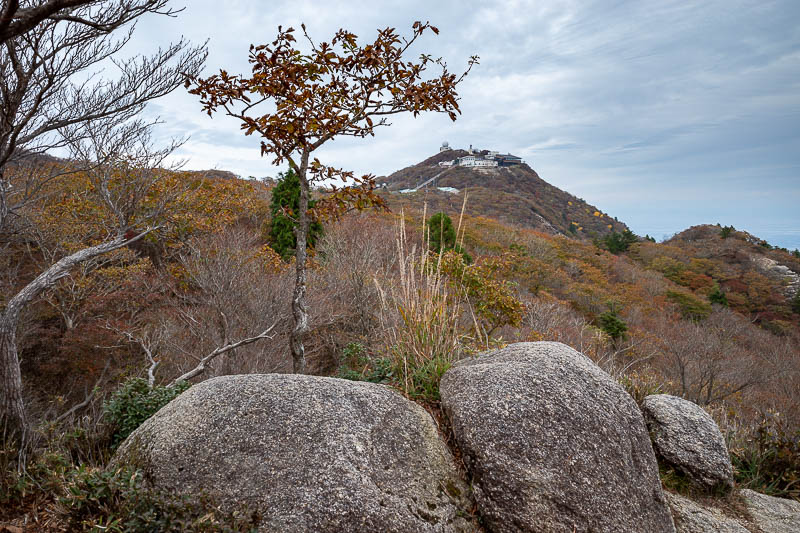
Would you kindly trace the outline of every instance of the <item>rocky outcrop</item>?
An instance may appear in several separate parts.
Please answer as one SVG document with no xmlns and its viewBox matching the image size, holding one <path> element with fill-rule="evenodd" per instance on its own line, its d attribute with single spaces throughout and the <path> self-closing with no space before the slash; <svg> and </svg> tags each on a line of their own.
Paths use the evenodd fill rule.
<svg viewBox="0 0 800 533">
<path fill-rule="evenodd" d="M 731 462 L 725 441 L 716 423 L 702 408 L 692 402 L 671 395 L 651 395 L 644 399 L 642 409 L 657 455 L 686 475 L 699 486 L 709 490 L 718 487 L 729 489 L 733 487 L 733 475 Z"/>
<path fill-rule="evenodd" d="M 491 532 L 667 532 L 675 530 L 660 482 L 656 461 L 641 413 L 632 398 L 610 377 L 583 355 L 559 342 L 518 343 L 457 364 L 442 377 L 440 388 L 442 404 L 452 424 L 453 432 L 470 474 L 480 515 Z"/>
<path fill-rule="evenodd" d="M 738 517 L 727 514 L 720 508 L 705 503 L 697 502 L 672 492 L 667 495 L 673 514 L 678 533 L 796 533 L 800 531 L 800 502 L 773 497 L 748 490 L 744 490 L 733 493 L 733 500 L 739 500 Z"/>
<path fill-rule="evenodd" d="M 261 514 L 260 532 L 449 532 L 472 531 L 476 528 L 466 511 L 470 509 L 467 486 L 460 480 L 449 451 L 439 437 L 434 421 L 426 411 L 386 386 L 311 376 L 274 374 L 218 377 L 193 386 L 149 419 L 122 444 L 114 463 L 131 462 L 142 469 L 149 484 L 165 492 L 196 495 L 204 492 L 228 510 L 244 506 Z"/>
<path fill-rule="evenodd" d="M 744 499 L 748 510 L 753 520 L 764 533 L 795 533 L 800 532 L 800 502 L 782 498 L 777 498 L 746 489 L 741 491 L 741 495 Z"/>
</svg>

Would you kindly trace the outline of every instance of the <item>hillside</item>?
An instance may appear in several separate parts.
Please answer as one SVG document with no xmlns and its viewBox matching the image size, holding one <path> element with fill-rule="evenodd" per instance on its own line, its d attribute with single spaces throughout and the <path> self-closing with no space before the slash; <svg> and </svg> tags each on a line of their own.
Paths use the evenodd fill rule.
<svg viewBox="0 0 800 533">
<path fill-rule="evenodd" d="M 627 226 L 587 202 L 546 182 L 527 164 L 504 167 L 484 168 L 455 166 L 447 168 L 440 167 L 438 163 L 469 155 L 466 150 L 450 150 L 436 154 L 415 165 L 407 167 L 379 180 L 391 192 L 386 199 L 393 210 L 399 210 L 401 206 L 421 207 L 423 203 L 427 203 L 429 211 L 443 211 L 454 214 L 460 210 L 465 190 L 469 194 L 468 211 L 474 215 L 487 217 L 553 234 L 562 234 L 590 238 L 614 231 L 623 232 Z M 413 192 L 400 192 L 415 188 L 437 175 L 440 175 L 426 187 Z M 438 187 L 457 189 L 458 192 L 439 190 Z M 475 151 L 476 155 L 485 156 L 489 151 Z"/>
<path fill-rule="evenodd" d="M 800 256 L 786 250 L 774 248 L 763 240 L 746 232 L 714 225 L 698 225 L 687 229 L 661 244 L 646 242 L 635 244 L 629 254 L 647 268 L 660 272 L 668 279 L 704 298 L 718 287 L 731 309 L 748 316 L 751 320 L 774 333 L 781 335 L 800 326 L 800 318 L 793 308 L 796 296 L 800 290 Z"/>
</svg>

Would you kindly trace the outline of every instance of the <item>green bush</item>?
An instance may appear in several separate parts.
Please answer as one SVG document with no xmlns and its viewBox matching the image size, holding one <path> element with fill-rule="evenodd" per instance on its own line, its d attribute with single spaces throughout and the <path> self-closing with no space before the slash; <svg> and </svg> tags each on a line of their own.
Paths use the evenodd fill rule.
<svg viewBox="0 0 800 533">
<path fill-rule="evenodd" d="M 343 362 L 340 366 L 337 373 L 337 377 L 344 379 L 355 381 L 365 381 L 375 383 L 385 383 L 391 380 L 393 373 L 392 369 L 393 363 L 391 359 L 387 358 L 370 358 L 366 353 L 364 346 L 359 343 L 349 343 L 344 349 L 342 355 Z"/>
<path fill-rule="evenodd" d="M 600 240 L 600 247 L 605 249 L 614 254 L 618 254 L 628 250 L 629 246 L 638 241 L 638 237 L 629 230 L 627 229 L 620 233 L 615 231 L 613 231 Z"/>
<path fill-rule="evenodd" d="M 429 249 L 437 253 L 442 253 L 451 250 L 455 251 L 463 257 L 465 264 L 472 264 L 472 257 L 456 242 L 457 236 L 450 217 L 446 213 L 440 212 L 435 214 L 428 220 L 426 237 L 429 241 Z"/>
<path fill-rule="evenodd" d="M 162 386 L 155 386 L 151 388 L 143 378 L 133 378 L 125 381 L 112 395 L 110 399 L 103 406 L 105 420 L 113 428 L 112 447 L 116 447 L 142 423 L 190 386 L 189 382 L 181 382 L 172 387 Z"/>
<path fill-rule="evenodd" d="M 65 494 L 58 500 L 70 531 L 104 531 L 122 533 L 144 533 L 159 532 L 163 533 L 196 532 L 256 532 L 258 517 L 244 513 L 222 514 L 208 498 L 201 496 L 191 500 L 187 497 L 177 498 L 172 495 L 159 493 L 145 487 L 141 472 L 128 468 L 123 468 L 112 471 L 81 466 L 74 468 L 65 480 L 63 489 Z"/>
<path fill-rule="evenodd" d="M 727 239 L 735 229 L 733 226 L 726 226 L 720 229 L 720 237 L 723 239 Z"/>
<path fill-rule="evenodd" d="M 791 306 L 794 313 L 800 314 L 800 287 L 795 294 L 792 300 Z"/>
</svg>

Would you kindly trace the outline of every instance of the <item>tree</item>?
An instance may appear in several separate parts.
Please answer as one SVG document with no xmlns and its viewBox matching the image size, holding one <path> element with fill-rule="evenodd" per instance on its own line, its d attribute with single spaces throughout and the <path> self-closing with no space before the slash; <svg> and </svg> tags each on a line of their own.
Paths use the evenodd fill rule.
<svg viewBox="0 0 800 533">
<path fill-rule="evenodd" d="M 206 55 L 205 47 L 193 47 L 183 40 L 159 51 L 151 57 L 136 56 L 120 61 L 115 57 L 131 38 L 132 22 L 145 13 L 175 14 L 167 6 L 168 0 L 101 0 L 70 11 L 55 18 L 47 18 L 19 36 L 5 40 L 0 46 L 0 188 L 0 232 L 19 231 L 24 222 L 22 212 L 27 204 L 34 201 L 45 191 L 49 182 L 63 175 L 64 168 L 41 164 L 41 155 L 51 149 L 64 148 L 80 140 L 79 136 L 87 131 L 79 126 L 88 121 L 105 122 L 109 131 L 138 115 L 147 102 L 170 92 L 179 86 L 185 75 L 199 72 Z M 101 63 L 113 57 L 120 72 L 116 79 L 101 78 L 97 74 Z M 13 188 L 7 174 L 14 166 L 16 183 Z"/>
<path fill-rule="evenodd" d="M 638 239 L 636 235 L 627 229 L 620 233 L 615 231 L 605 236 L 602 240 L 603 247 L 615 255 L 623 252 L 627 250 L 631 244 L 635 243 Z"/>
<path fill-rule="evenodd" d="M 157 188 L 164 186 L 165 171 L 159 169 L 176 145 L 160 150 L 153 149 L 148 136 L 152 125 L 130 120 L 151 100 L 174 90 L 187 75 L 198 73 L 205 59 L 205 47 L 191 47 L 183 40 L 149 57 L 136 57 L 115 63 L 121 72 L 118 80 L 104 79 L 97 74 L 98 64 L 113 57 L 129 41 L 133 27 L 124 27 L 146 13 L 172 14 L 166 7 L 168 0 L 106 0 L 72 10 L 68 15 L 46 18 L 23 33 L 7 38 L 0 47 L 0 239 L 37 232 L 29 213 L 53 181 L 67 174 L 86 173 L 90 186 L 78 199 L 92 197 L 107 224 L 95 237 L 91 246 L 69 251 L 42 270 L 40 274 L 7 300 L 0 313 L 0 425 L 7 435 L 18 436 L 24 444 L 29 427 L 22 398 L 22 383 L 16 343 L 17 328 L 22 310 L 71 271 L 76 265 L 135 242 L 156 230 L 171 195 Z M 72 149 L 72 160 L 66 164 L 55 164 L 44 157 L 31 157 L 62 146 Z M 14 26 L 5 18 L 0 26 Z M 116 30 L 123 30 L 121 38 L 114 38 Z M 19 7 L 6 4 L 6 10 Z"/>
<path fill-rule="evenodd" d="M 609 309 L 603 313 L 599 315 L 598 319 L 601 329 L 610 336 L 612 340 L 615 344 L 618 340 L 626 338 L 627 326 L 623 320 L 618 316 L 616 305 L 609 304 Z"/>
<path fill-rule="evenodd" d="M 102 4 L 96 0 L 51 0 L 39 1 L 34 5 L 29 6 L 25 5 L 21 6 L 19 0 L 7 0 L 0 14 L 0 44 L 8 40 L 24 34 L 46 20 L 54 22 L 63 21 L 77 22 L 88 25 L 101 24 L 106 20 L 105 16 L 92 16 L 92 12 L 75 13 L 76 8 L 87 6 L 91 4 Z M 159 2 L 149 2 L 154 5 Z"/>
<path fill-rule="evenodd" d="M 794 313 L 799 314 L 800 314 L 800 289 L 797 289 L 793 298 L 791 302 L 791 307 Z"/>
<path fill-rule="evenodd" d="M 709 301 L 713 304 L 718 304 L 726 307 L 730 306 L 728 300 L 725 294 L 721 289 L 718 284 L 715 283 L 712 290 L 708 295 Z"/>
<path fill-rule="evenodd" d="M 291 169 L 281 174 L 276 185 L 272 190 L 272 197 L 270 206 L 271 216 L 269 236 L 269 244 L 285 261 L 295 253 L 296 247 L 295 229 L 297 221 L 295 217 L 299 209 L 300 197 L 300 182 L 295 172 Z M 307 247 L 313 247 L 323 232 L 322 224 L 318 221 L 314 220 L 310 223 Z M 316 201 L 309 199 L 309 209 L 314 209 Z"/>
<path fill-rule="evenodd" d="M 428 239 L 430 249 L 438 253 L 452 249 L 456 246 L 456 234 L 451 220 L 449 216 L 442 212 L 434 214 L 428 221 L 426 238 Z"/>
<path fill-rule="evenodd" d="M 471 58 L 467 70 L 460 76 L 452 75 L 443 61 L 423 54 L 417 62 L 404 59 L 412 45 L 428 30 L 438 33 L 437 29 L 428 23 L 414 22 L 410 39 L 401 38 L 392 27 L 380 30 L 374 42 L 360 46 L 355 35 L 342 29 L 329 42 L 315 43 L 302 26 L 306 42 L 305 52 L 297 46 L 293 28 L 278 28 L 278 34 L 273 43 L 250 47 L 251 76 L 231 75 L 224 70 L 208 78 L 192 78 L 190 93 L 200 96 L 203 110 L 211 115 L 219 110 L 238 119 L 246 135 L 258 134 L 261 138 L 261 154 L 272 156 L 275 166 L 287 162 L 300 181 L 300 198 L 295 229 L 296 243 L 296 275 L 292 303 L 294 326 L 290 341 L 294 371 L 300 373 L 306 369 L 304 339 L 309 330 L 306 285 L 307 242 L 312 218 L 326 216 L 334 217 L 348 209 L 384 205 L 382 199 L 374 193 L 375 184 L 372 176 L 354 177 L 352 172 L 325 166 L 311 154 L 336 137 L 373 137 L 377 128 L 389 125 L 387 117 L 408 111 L 415 116 L 424 111 L 441 112 L 455 120 L 459 111 L 456 89 L 478 58 Z M 314 213 L 308 211 L 312 183 L 353 180 L 353 185 L 338 189 L 334 186 L 332 193 L 321 201 Z M 440 72 L 429 80 L 423 77 L 431 67 L 440 67 Z"/>
<path fill-rule="evenodd" d="M 735 232 L 735 228 L 731 225 L 732 226 L 728 226 L 722 227 L 719 234 L 722 239 L 726 239 L 731 235 L 734 230 Z"/>
</svg>

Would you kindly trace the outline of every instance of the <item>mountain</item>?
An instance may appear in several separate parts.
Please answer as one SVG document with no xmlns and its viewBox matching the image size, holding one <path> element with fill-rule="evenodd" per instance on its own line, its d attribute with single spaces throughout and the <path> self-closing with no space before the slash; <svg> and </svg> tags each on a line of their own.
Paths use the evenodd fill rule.
<svg viewBox="0 0 800 533">
<path fill-rule="evenodd" d="M 483 216 L 553 234 L 563 234 L 589 238 L 615 231 L 620 232 L 627 229 L 626 225 L 581 199 L 546 182 L 528 165 L 524 163 L 509 166 L 483 167 L 452 166 L 444 168 L 438 164 L 472 155 L 483 162 L 490 152 L 486 150 L 469 152 L 465 150 L 454 149 L 441 152 L 419 163 L 397 171 L 387 177 L 379 178 L 377 182 L 385 185 L 390 194 L 386 197 L 389 204 L 396 211 L 401 205 L 420 208 L 425 202 L 429 211 L 460 212 L 465 190 L 468 194 L 467 213 L 476 216 Z"/>
</svg>

